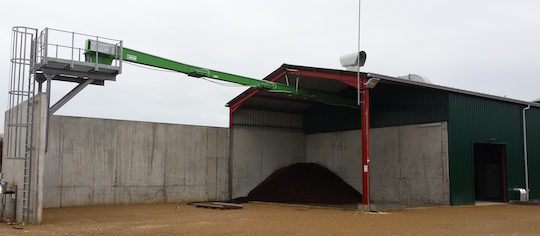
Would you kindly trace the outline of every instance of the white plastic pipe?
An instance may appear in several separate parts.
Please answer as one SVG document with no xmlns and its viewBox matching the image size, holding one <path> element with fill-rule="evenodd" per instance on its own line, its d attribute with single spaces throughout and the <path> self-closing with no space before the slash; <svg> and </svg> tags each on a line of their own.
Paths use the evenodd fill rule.
<svg viewBox="0 0 540 236">
<path fill-rule="evenodd" d="M 523 109 L 523 116 L 522 114 L 523 120 L 523 133 L 524 137 L 523 138 L 524 154 L 525 174 L 525 179 L 526 201 L 529 201 L 529 191 L 530 193 L 529 186 L 529 182 L 528 167 L 528 163 L 527 144 L 527 138 L 526 115 L 526 111 L 530 109 L 531 106 L 529 105 Z"/>
</svg>

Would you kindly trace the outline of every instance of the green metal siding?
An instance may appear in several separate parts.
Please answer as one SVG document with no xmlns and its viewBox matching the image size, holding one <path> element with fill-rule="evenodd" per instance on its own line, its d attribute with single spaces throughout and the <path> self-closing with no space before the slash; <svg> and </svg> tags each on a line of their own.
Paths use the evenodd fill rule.
<svg viewBox="0 0 540 236">
<path fill-rule="evenodd" d="M 523 135 L 522 128 L 522 105 L 459 94 L 449 94 L 449 120 L 448 124 L 449 144 L 449 159 L 451 204 L 473 204 L 475 200 L 474 187 L 474 172 L 473 143 L 477 142 L 484 143 L 494 139 L 493 143 L 506 144 L 506 180 L 508 188 L 519 187 L 524 187 Z M 515 194 L 508 192 L 509 199 L 512 200 L 517 197 Z"/>
<path fill-rule="evenodd" d="M 448 136 L 451 204 L 474 204 L 475 199 L 474 186 L 474 166 L 473 147 L 474 143 L 484 143 L 491 142 L 506 145 L 506 188 L 525 187 L 524 167 L 522 110 L 524 105 L 468 95 L 430 89 L 382 83 L 370 92 L 370 126 L 373 128 L 444 121 L 448 121 Z M 332 132 L 356 129 L 360 129 L 360 112 L 352 109 L 321 104 L 310 109 L 304 113 L 304 129 L 305 133 Z M 540 199 L 540 108 L 531 108 L 527 113 L 529 169 L 530 179 L 531 199 Z M 513 200 L 520 199 L 515 191 L 507 191 L 508 199 Z"/>
<path fill-rule="evenodd" d="M 371 91 L 370 96 L 370 127 L 383 127 L 434 122 L 445 121 L 448 119 L 448 94 L 442 91 L 417 87 L 382 84 Z"/>
<path fill-rule="evenodd" d="M 326 132 L 331 132 L 361 129 L 361 114 L 358 110 L 354 110 L 349 108 L 321 104 L 307 110 L 304 114 L 304 132 L 308 134 Z"/>
<path fill-rule="evenodd" d="M 417 124 L 444 121 L 448 120 L 448 94 L 445 92 L 431 89 L 400 85 L 379 83 L 376 88 L 372 89 L 370 93 L 370 127 L 374 128 L 413 124 Z M 305 112 L 304 117 L 304 132 L 309 133 L 330 132 L 360 129 L 361 125 L 361 114 L 359 110 L 355 110 L 348 108 L 321 104 L 312 108 Z"/>
<path fill-rule="evenodd" d="M 540 108 L 532 108 L 526 112 L 527 136 L 528 161 L 528 165 L 530 196 L 531 199 L 540 199 Z"/>
</svg>

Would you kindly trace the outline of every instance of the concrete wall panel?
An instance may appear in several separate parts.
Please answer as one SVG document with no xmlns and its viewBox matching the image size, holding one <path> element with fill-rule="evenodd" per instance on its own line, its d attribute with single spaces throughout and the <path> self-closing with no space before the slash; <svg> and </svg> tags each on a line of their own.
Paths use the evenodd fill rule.
<svg viewBox="0 0 540 236">
<path fill-rule="evenodd" d="M 357 130 L 355 131 L 335 132 L 314 134 L 306 136 L 306 162 L 317 163 L 328 168 L 339 176 L 358 191 L 362 193 L 362 178 L 361 139 L 361 132 Z"/>
<path fill-rule="evenodd" d="M 370 129 L 371 181 L 371 197 L 373 202 L 383 204 L 393 204 L 401 206 L 440 205 L 449 205 L 448 153 L 447 138 L 447 123 L 431 123 L 429 124 L 400 126 Z M 362 192 L 361 136 L 361 130 L 312 134 L 306 136 L 306 162 L 315 162 L 327 167 L 360 192 Z"/>
<path fill-rule="evenodd" d="M 62 158 L 62 186 L 72 187 L 79 186 L 85 186 L 89 187 L 100 186 L 113 186 L 115 183 L 115 164 L 114 153 L 109 150 L 114 150 L 114 140 L 116 129 L 110 129 L 111 126 L 110 121 L 102 120 L 80 118 L 66 119 L 63 117 L 51 116 L 50 130 L 62 129 L 62 148 L 60 158 Z M 54 153 L 48 153 L 47 161 L 56 157 L 48 158 Z M 56 127 L 52 125 L 61 123 L 63 127 Z M 49 145 L 54 145 L 54 140 L 49 140 Z M 54 121 L 59 118 L 60 122 Z M 50 178 L 47 175 L 46 179 Z"/>
<path fill-rule="evenodd" d="M 361 142 L 361 135 L 355 132 L 342 132 L 334 136 L 332 141 L 334 149 L 333 154 L 333 164 L 331 168 L 334 172 L 339 173 L 340 177 L 341 177 L 352 186 L 356 188 L 360 192 L 362 192 L 360 187 L 362 182 Z"/>
<path fill-rule="evenodd" d="M 86 205 L 173 202 L 215 200 L 224 200 L 228 198 L 228 148 L 229 138 L 228 129 L 221 128 L 126 121 L 59 116 L 51 116 L 49 150 L 47 154 L 44 180 L 46 187 L 44 191 L 44 207 L 56 207 Z"/>
<path fill-rule="evenodd" d="M 232 133 L 233 144 L 232 147 L 232 187 L 232 198 L 245 196 L 256 186 L 276 170 L 291 164 L 305 161 L 305 136 L 303 132 L 298 130 L 280 129 L 256 127 L 235 127 Z"/>
<path fill-rule="evenodd" d="M 24 163 L 25 153 L 31 153 L 31 165 L 27 167 L 31 168 L 31 177 L 29 181 L 30 190 L 26 197 L 29 202 L 29 208 L 30 212 L 25 220 L 27 223 L 38 224 L 41 222 L 42 204 L 44 198 L 42 189 L 44 184 L 43 177 L 44 173 L 45 145 L 45 129 L 47 102 L 47 95 L 42 93 L 37 95 L 33 101 L 33 121 L 26 119 L 32 117 L 27 115 L 29 101 L 24 101 L 5 113 L 3 158 L 2 172 L 4 176 L 3 180 L 12 183 L 16 180 L 17 186 L 17 194 L 15 202 L 10 199 L 6 199 L 6 206 L 4 210 L 5 217 L 14 218 L 20 223 L 23 219 L 22 215 L 23 211 Z M 27 130 L 23 124 L 26 123 L 31 123 L 33 132 L 31 137 L 27 137 Z M 31 140 L 31 152 L 25 150 L 25 140 Z M 13 215 L 16 208 L 16 216 Z M 8 126 L 9 122 L 13 126 Z"/>
</svg>

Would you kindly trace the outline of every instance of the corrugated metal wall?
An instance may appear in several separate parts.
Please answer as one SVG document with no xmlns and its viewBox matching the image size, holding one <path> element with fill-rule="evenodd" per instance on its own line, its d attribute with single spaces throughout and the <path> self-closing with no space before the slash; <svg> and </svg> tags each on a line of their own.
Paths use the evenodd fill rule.
<svg viewBox="0 0 540 236">
<path fill-rule="evenodd" d="M 386 84 L 381 83 L 370 92 L 370 127 L 374 128 L 446 121 L 448 116 L 448 96 L 446 92 L 431 89 L 408 86 Z M 309 134 L 314 133 L 342 131 L 360 129 L 361 125 L 361 111 L 348 108 L 321 104 L 312 108 L 305 112 L 304 117 L 304 131 Z"/>
<path fill-rule="evenodd" d="M 361 112 L 350 108 L 334 106 L 324 104 L 320 104 L 311 108 L 304 113 L 304 131 L 306 134 L 310 134 L 326 132 L 332 132 L 352 130 L 356 130 L 361 128 Z"/>
<path fill-rule="evenodd" d="M 281 112 L 276 112 L 259 110 L 243 109 L 238 109 L 234 114 L 232 123 L 234 128 L 235 126 L 246 127 L 257 127 L 274 128 L 297 129 L 303 129 L 303 118 L 302 114 L 287 113 Z"/>
<path fill-rule="evenodd" d="M 459 94 L 449 94 L 449 120 L 448 124 L 449 142 L 449 155 L 451 204 L 473 204 L 475 200 L 474 185 L 474 172 L 473 143 L 478 142 L 489 142 L 490 139 L 494 139 L 494 143 L 506 144 L 506 158 L 507 188 L 524 187 L 524 170 L 522 133 L 522 110 L 523 106 L 515 104 Z M 508 194 L 511 200 L 516 197 L 514 194 Z"/>
<path fill-rule="evenodd" d="M 526 112 L 527 124 L 527 134 L 528 152 L 529 176 L 530 198 L 533 199 L 540 199 L 540 108 L 532 108 Z"/>
<path fill-rule="evenodd" d="M 381 84 L 370 91 L 370 126 L 375 128 L 392 126 L 427 123 L 445 121 L 448 119 L 448 95 L 446 92 L 437 90 L 417 87 Z"/>
</svg>

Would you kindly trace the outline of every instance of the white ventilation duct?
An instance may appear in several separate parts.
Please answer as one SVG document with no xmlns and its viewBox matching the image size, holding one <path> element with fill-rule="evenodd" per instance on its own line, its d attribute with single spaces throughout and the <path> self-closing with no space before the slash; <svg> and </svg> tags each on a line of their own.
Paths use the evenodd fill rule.
<svg viewBox="0 0 540 236">
<path fill-rule="evenodd" d="M 407 74 L 409 75 L 399 76 L 397 77 L 400 79 L 408 80 L 412 81 L 425 83 L 432 84 L 431 80 L 428 79 L 428 78 L 415 74 Z"/>
<path fill-rule="evenodd" d="M 365 52 L 363 51 L 359 51 L 361 52 L 348 54 L 340 57 L 340 62 L 342 66 L 346 68 L 346 70 L 353 71 L 358 71 L 359 67 L 360 67 L 364 66 L 367 56 Z"/>
</svg>

